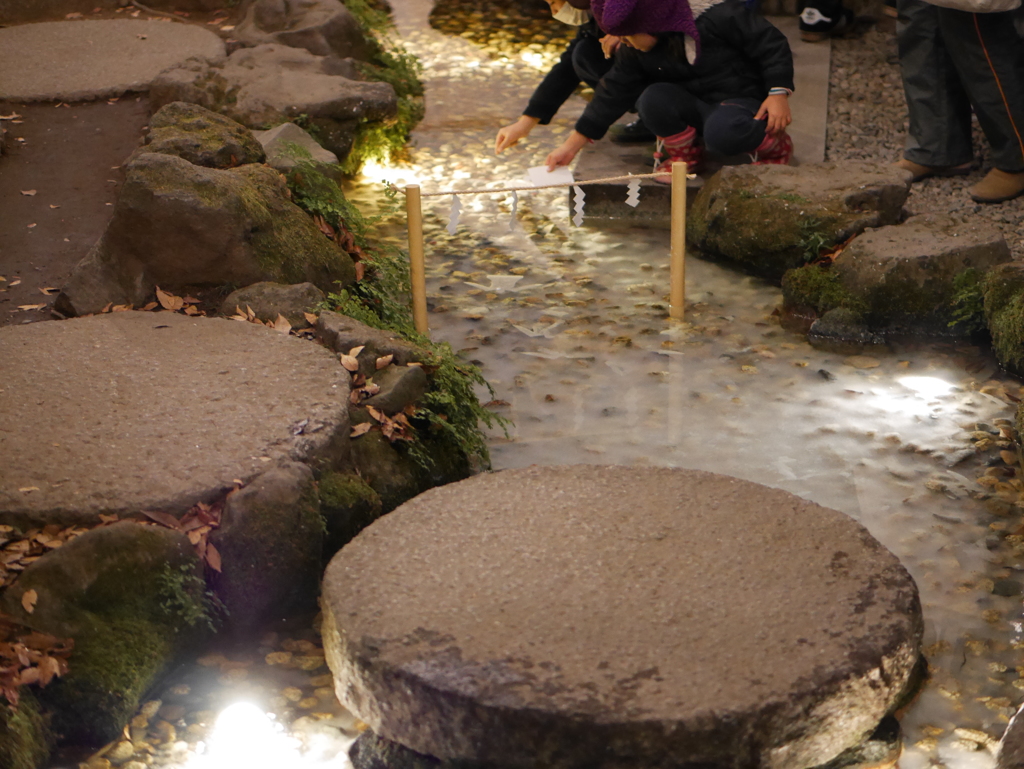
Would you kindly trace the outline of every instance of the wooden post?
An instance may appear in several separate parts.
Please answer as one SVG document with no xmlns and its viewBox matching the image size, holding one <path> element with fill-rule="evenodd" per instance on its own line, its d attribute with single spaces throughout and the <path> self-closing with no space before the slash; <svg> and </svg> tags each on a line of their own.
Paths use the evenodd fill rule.
<svg viewBox="0 0 1024 769">
<path fill-rule="evenodd" d="M 406 199 L 412 302 L 414 325 L 418 333 L 429 335 L 426 298 L 425 275 L 425 262 L 423 236 L 423 226 L 420 188 L 418 184 L 406 185 Z"/>
<path fill-rule="evenodd" d="M 672 166 L 671 195 L 671 224 L 670 247 L 671 252 L 670 273 L 670 318 L 678 320 L 684 319 L 685 291 L 685 253 L 687 164 L 683 162 L 675 162 Z"/>
</svg>

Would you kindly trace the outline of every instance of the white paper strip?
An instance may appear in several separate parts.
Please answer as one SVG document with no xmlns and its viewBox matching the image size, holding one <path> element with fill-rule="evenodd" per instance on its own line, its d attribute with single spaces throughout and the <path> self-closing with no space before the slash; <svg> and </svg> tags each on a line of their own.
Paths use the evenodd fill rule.
<svg viewBox="0 0 1024 769">
<path fill-rule="evenodd" d="M 639 205 L 640 179 L 633 179 L 628 182 L 627 187 L 627 195 L 625 203 L 630 206 L 635 208 Z"/>
<path fill-rule="evenodd" d="M 545 166 L 538 166 L 527 169 L 527 176 L 529 181 L 532 185 L 539 186 L 554 184 L 571 184 L 574 180 L 573 174 L 567 166 L 556 167 L 554 170 L 549 172 Z"/>
<path fill-rule="evenodd" d="M 462 207 L 459 199 L 457 195 L 453 195 L 450 213 L 450 221 L 447 230 L 450 235 L 455 235 L 459 220 Z"/>
<path fill-rule="evenodd" d="M 584 216 L 584 205 L 585 195 L 580 186 L 573 186 L 574 196 L 574 208 L 575 214 L 572 220 L 574 225 L 578 227 L 582 225 Z"/>
<path fill-rule="evenodd" d="M 512 202 L 509 226 L 509 231 L 514 231 L 516 227 L 516 220 L 519 201 L 517 192 L 513 189 L 512 194 Z"/>
</svg>

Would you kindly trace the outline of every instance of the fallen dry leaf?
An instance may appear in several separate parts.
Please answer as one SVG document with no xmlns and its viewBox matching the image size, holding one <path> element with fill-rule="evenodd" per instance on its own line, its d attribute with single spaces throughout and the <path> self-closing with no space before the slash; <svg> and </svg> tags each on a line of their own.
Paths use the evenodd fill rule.
<svg viewBox="0 0 1024 769">
<path fill-rule="evenodd" d="M 49 207 L 51 209 L 57 209 L 61 207 L 59 204 L 50 204 Z"/>
<path fill-rule="evenodd" d="M 357 359 L 351 355 L 341 354 L 340 359 L 343 367 L 350 372 L 356 372 L 359 368 L 359 364 Z"/>
<path fill-rule="evenodd" d="M 846 358 L 843 362 L 846 364 L 858 369 L 868 369 L 875 368 L 880 366 L 880 361 L 871 357 L 858 355 Z"/>
<path fill-rule="evenodd" d="M 284 334 L 289 334 L 292 327 L 288 320 L 283 315 L 279 314 L 273 324 L 273 328 L 277 331 Z"/>
<path fill-rule="evenodd" d="M 157 300 L 164 309 L 172 311 L 176 311 L 180 309 L 184 306 L 184 300 L 180 297 L 174 295 L 163 291 L 157 286 L 155 290 Z"/>
<path fill-rule="evenodd" d="M 316 314 L 305 312 L 304 316 L 307 322 L 311 325 L 316 325 L 318 318 Z"/>
<path fill-rule="evenodd" d="M 205 558 L 210 567 L 219 573 L 222 571 L 222 565 L 219 553 L 212 543 L 207 543 Z"/>
<path fill-rule="evenodd" d="M 365 349 L 365 345 L 360 345 L 362 346 L 355 347 L 349 350 L 348 355 L 354 357 L 358 357 L 359 354 Z"/>
<path fill-rule="evenodd" d="M 20 191 L 22 195 L 27 196 L 34 196 L 37 194 L 37 190 L 32 189 L 34 190 L 22 190 Z"/>
<path fill-rule="evenodd" d="M 42 309 L 48 306 L 44 303 L 42 304 L 37 304 L 19 305 L 17 309 L 23 311 L 32 311 Z"/>
<path fill-rule="evenodd" d="M 23 593 L 21 603 L 27 614 L 32 614 L 38 599 L 38 593 L 33 589 L 29 589 Z"/>
<path fill-rule="evenodd" d="M 60 289 L 55 287 L 40 287 L 39 290 L 42 294 L 49 296 L 57 294 L 60 292 Z"/>
<path fill-rule="evenodd" d="M 377 370 L 383 369 L 393 362 L 393 354 L 389 354 L 378 358 L 376 360 L 375 366 Z"/>
<path fill-rule="evenodd" d="M 372 424 L 368 423 L 362 423 L 352 426 L 350 436 L 352 438 L 358 437 L 370 431 Z"/>
<path fill-rule="evenodd" d="M 99 516 L 100 520 L 104 523 L 110 523 L 115 522 L 119 520 L 118 515 L 114 514 L 115 515 L 110 515 L 100 514 Z"/>
<path fill-rule="evenodd" d="M 1010 451 L 1004 450 L 1000 452 L 1000 456 L 1004 463 L 1008 465 L 1013 465 L 1017 464 L 1018 460 L 1017 453 Z"/>
<path fill-rule="evenodd" d="M 20 278 L 16 278 L 10 282 L 9 286 L 12 287 L 19 285 L 22 282 Z"/>
<path fill-rule="evenodd" d="M 40 491 L 39 487 L 35 486 L 30 486 L 26 487 L 22 487 L 18 489 L 19 492 L 24 493 L 29 493 L 35 491 Z"/>
<path fill-rule="evenodd" d="M 155 309 L 160 306 L 158 302 L 149 302 L 141 308 L 144 311 L 151 311 Z"/>
</svg>

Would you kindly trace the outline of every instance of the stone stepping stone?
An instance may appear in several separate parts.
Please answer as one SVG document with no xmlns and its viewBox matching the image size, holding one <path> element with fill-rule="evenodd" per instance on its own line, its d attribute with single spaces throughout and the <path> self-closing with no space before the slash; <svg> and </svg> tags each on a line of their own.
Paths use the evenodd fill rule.
<svg viewBox="0 0 1024 769">
<path fill-rule="evenodd" d="M 19 101 L 85 101 L 122 95 L 127 92 L 146 91 L 159 72 L 193 58 L 209 61 L 219 61 L 225 58 L 225 43 L 213 32 L 198 25 L 127 19 L 47 22 L 0 28 L 0 100 Z"/>
<path fill-rule="evenodd" d="M 348 411 L 349 377 L 333 353 L 321 346 L 250 323 L 169 313 L 126 312 L 0 328 L 0 359 L 4 370 L 0 398 L 0 523 L 93 523 L 100 514 L 134 514 L 144 510 L 180 514 L 198 501 L 211 501 L 232 488 L 235 478 L 246 482 L 285 459 L 312 463 L 347 445 Z"/>
<path fill-rule="evenodd" d="M 325 645 L 340 701 L 381 736 L 440 759 L 510 767 L 660 767 L 697 765 L 797 769 L 821 765 L 868 736 L 899 699 L 918 657 L 923 622 L 915 583 L 899 561 L 854 520 L 783 491 L 725 476 L 692 470 L 586 466 L 532 467 L 476 477 L 428 491 L 371 525 L 333 558 L 324 582 Z"/>
</svg>

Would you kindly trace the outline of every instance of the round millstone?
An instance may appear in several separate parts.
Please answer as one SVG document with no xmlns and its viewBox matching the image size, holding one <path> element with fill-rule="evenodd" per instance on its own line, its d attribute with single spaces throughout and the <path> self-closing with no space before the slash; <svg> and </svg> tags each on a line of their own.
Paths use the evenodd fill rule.
<svg viewBox="0 0 1024 769">
<path fill-rule="evenodd" d="M 95 521 L 99 514 L 133 514 L 142 511 L 183 512 L 198 501 L 208 502 L 232 488 L 235 479 L 247 482 L 280 460 L 314 461 L 334 455 L 342 435 L 347 441 L 349 377 L 331 352 L 316 344 L 249 323 L 168 313 L 123 312 L 69 320 L 0 328 L 0 358 L 4 370 L 0 394 L 0 522 L 62 523 Z"/>
<path fill-rule="evenodd" d="M 867 736 L 900 697 L 918 657 L 922 623 L 916 584 L 894 556 L 849 517 L 781 491 L 730 477 L 690 470 L 562 465 L 505 471 L 430 490 L 371 525 L 333 558 L 324 581 L 325 644 L 340 700 L 379 734 L 423 754 L 508 767 L 669 767 L 695 764 L 735 768 L 800 769 L 822 764 Z"/>
</svg>

